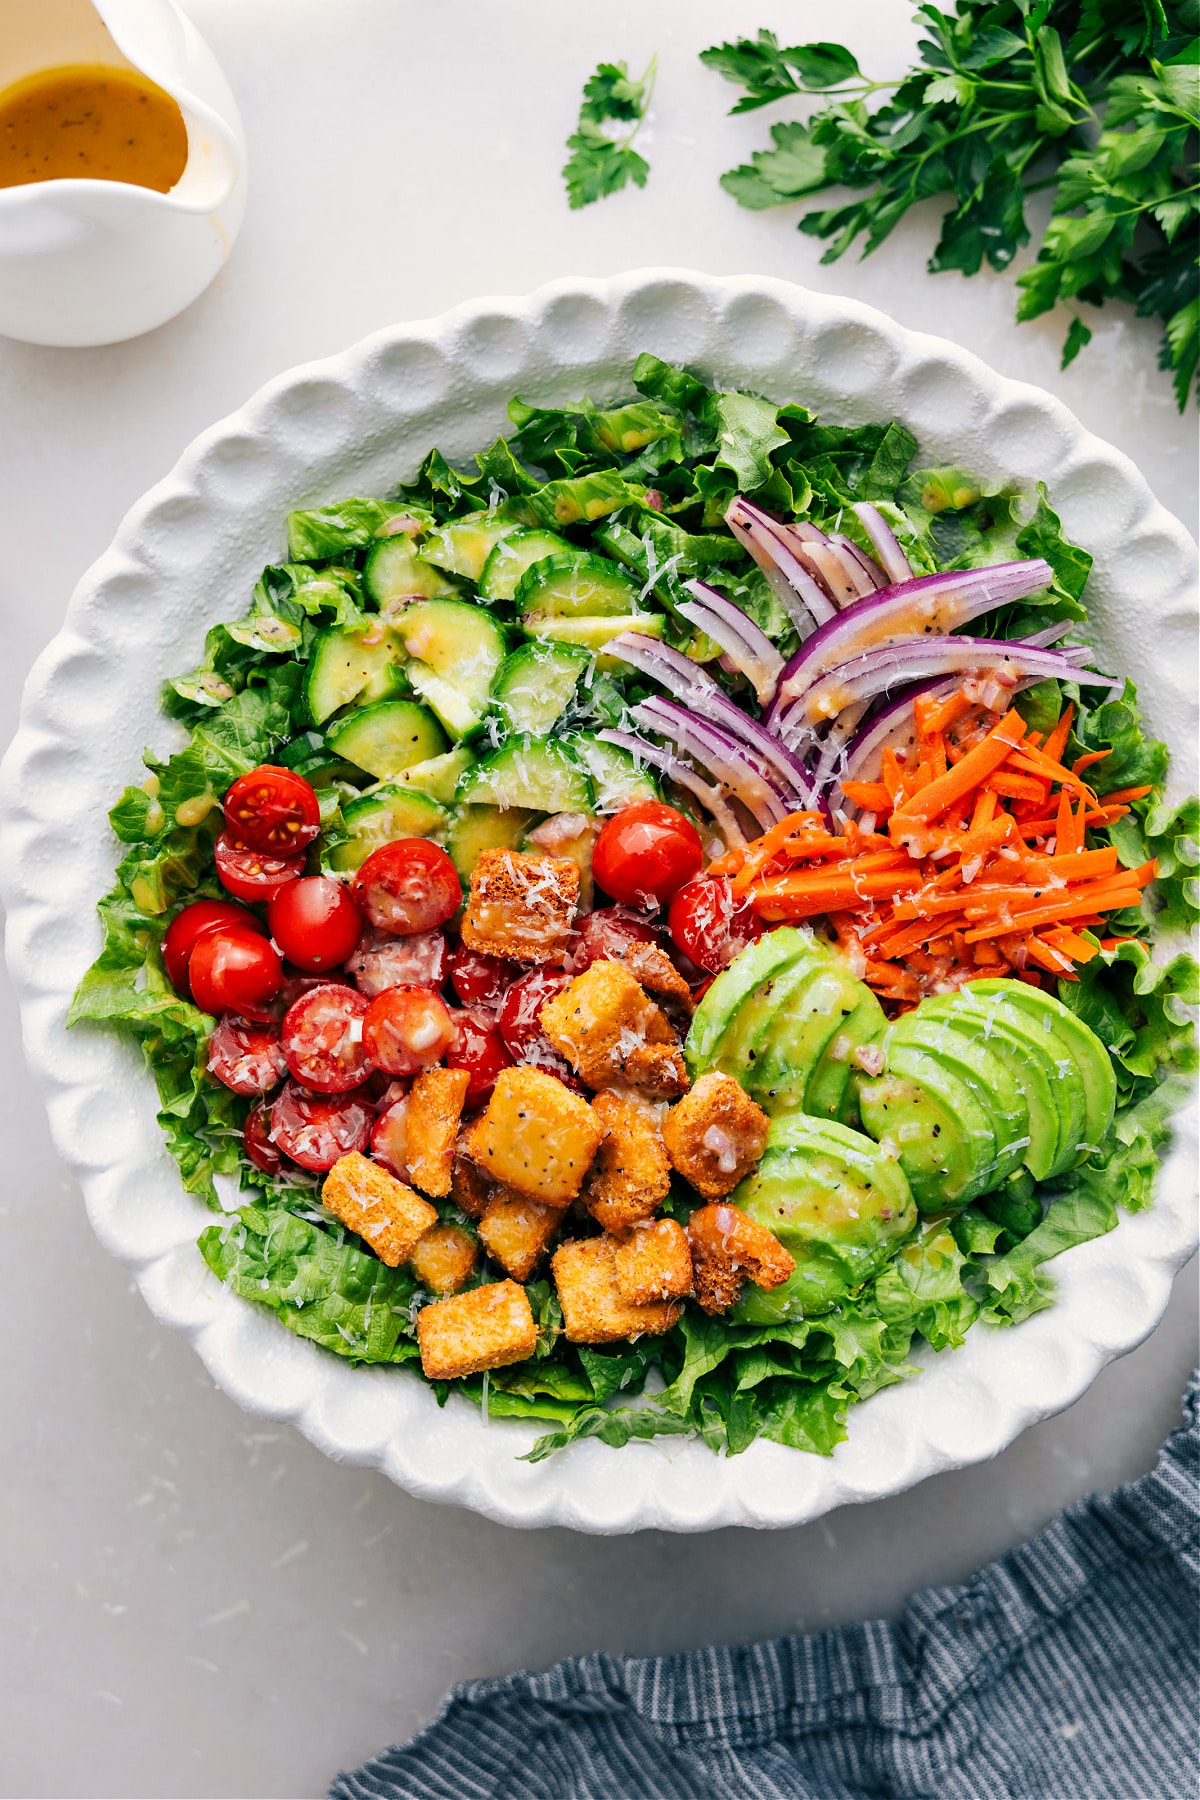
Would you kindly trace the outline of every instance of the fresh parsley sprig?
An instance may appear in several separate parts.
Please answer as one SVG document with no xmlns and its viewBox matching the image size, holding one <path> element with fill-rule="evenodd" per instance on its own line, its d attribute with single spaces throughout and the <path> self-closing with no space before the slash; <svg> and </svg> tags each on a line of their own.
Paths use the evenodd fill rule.
<svg viewBox="0 0 1200 1800">
<path fill-rule="evenodd" d="M 806 122 L 777 123 L 771 130 L 773 146 L 722 177 L 722 185 L 742 205 L 756 210 L 802 199 L 836 186 L 871 190 L 861 199 L 805 214 L 799 229 L 832 242 L 823 259 L 833 261 L 861 237 L 864 256 L 879 246 L 912 205 L 936 195 L 951 199 L 929 269 L 975 274 L 985 261 L 1004 270 L 1030 236 L 1024 199 L 1037 188 L 1054 187 L 1053 215 L 1033 266 L 1019 278 L 1018 318 L 1029 319 L 1063 301 L 1073 313 L 1062 355 L 1065 367 L 1092 336 L 1072 302 L 1125 301 L 1163 323 L 1162 367 L 1171 370 L 1181 410 L 1200 362 L 1200 301 L 1196 272 L 1200 233 L 1200 185 L 1196 180 L 1197 59 L 1196 0 L 961 0 L 953 14 L 926 3 L 915 16 L 928 33 L 919 43 L 919 64 L 897 83 L 872 82 L 844 46 L 822 43 L 783 48 L 768 31 L 705 51 L 700 60 L 746 91 L 731 111 L 744 112 L 789 95 L 817 95 L 827 103 Z M 886 88 L 884 103 L 868 106 Z"/>
<path fill-rule="evenodd" d="M 657 57 L 653 58 L 639 81 L 630 78 L 626 63 L 601 63 L 585 84 L 577 129 L 566 142 L 572 154 L 562 171 L 572 209 L 579 209 L 622 189 L 630 180 L 644 188 L 650 164 L 632 147 L 649 111 L 657 69 Z M 612 125 L 633 124 L 625 136 L 613 135 Z"/>
</svg>

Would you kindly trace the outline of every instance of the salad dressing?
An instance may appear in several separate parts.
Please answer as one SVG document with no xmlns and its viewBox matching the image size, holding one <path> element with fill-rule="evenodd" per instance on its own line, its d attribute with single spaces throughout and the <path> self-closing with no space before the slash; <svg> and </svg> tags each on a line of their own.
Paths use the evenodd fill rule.
<svg viewBox="0 0 1200 1800">
<path fill-rule="evenodd" d="M 136 69 L 98 64 L 67 64 L 33 73 L 0 92 L 0 189 L 67 178 L 82 178 L 126 183 L 166 193 L 181 179 L 188 160 L 187 132 L 182 112 L 172 96 Z"/>
</svg>

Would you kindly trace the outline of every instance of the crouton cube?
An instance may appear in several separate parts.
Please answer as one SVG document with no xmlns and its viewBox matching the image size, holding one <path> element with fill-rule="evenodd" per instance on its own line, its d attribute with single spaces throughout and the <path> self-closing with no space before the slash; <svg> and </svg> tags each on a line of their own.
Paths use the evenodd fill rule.
<svg viewBox="0 0 1200 1800">
<path fill-rule="evenodd" d="M 619 1232 L 652 1215 L 670 1189 L 670 1163 L 662 1140 L 659 1112 L 653 1104 L 628 1091 L 606 1090 L 593 1097 L 592 1110 L 606 1131 L 587 1176 L 582 1194 L 589 1210 L 606 1231 Z"/>
<path fill-rule="evenodd" d="M 660 994 L 678 1001 L 690 1012 L 692 1008 L 691 991 L 686 981 L 659 945 L 634 941 L 618 958 L 648 993 Z"/>
<path fill-rule="evenodd" d="M 650 1087 L 652 1092 L 679 1093 L 687 1088 L 686 1072 L 669 1023 L 623 963 L 605 959 L 595 962 L 541 1009 L 540 1022 L 550 1042 L 568 1059 L 583 1081 L 596 1088 L 616 1082 Z"/>
<path fill-rule="evenodd" d="M 387 1266 L 396 1267 L 408 1260 L 420 1236 L 439 1221 L 436 1210 L 418 1194 L 361 1153 L 352 1152 L 339 1158 L 327 1175 L 322 1188 L 322 1204 L 344 1224 L 363 1238 Z"/>
<path fill-rule="evenodd" d="M 440 1294 L 454 1293 L 466 1285 L 474 1269 L 477 1257 L 477 1246 L 469 1232 L 454 1224 L 439 1223 L 424 1233 L 412 1251 L 410 1264 L 422 1285 L 430 1291 Z"/>
<path fill-rule="evenodd" d="M 451 1192 L 451 1165 L 462 1109 L 470 1082 L 468 1070 L 433 1068 L 418 1075 L 409 1094 L 406 1118 L 406 1163 L 413 1185 L 427 1194 L 442 1197 Z"/>
<path fill-rule="evenodd" d="M 518 1066 L 501 1071 L 485 1111 L 466 1136 L 467 1153 L 494 1179 L 543 1204 L 563 1208 L 577 1195 L 604 1133 L 589 1104 L 549 1073 L 526 1066 Z"/>
<path fill-rule="evenodd" d="M 624 1299 L 632 1305 L 646 1305 L 658 1301 L 679 1299 L 691 1293 L 693 1279 L 692 1260 L 687 1232 L 675 1220 L 665 1218 L 636 1225 L 626 1240 L 617 1246 L 614 1256 L 614 1268 L 617 1285 Z"/>
<path fill-rule="evenodd" d="M 561 964 L 566 957 L 579 896 L 579 869 L 572 860 L 490 848 L 480 854 L 471 875 L 469 897 L 461 928 L 462 941 L 471 949 L 524 962 Z"/>
<path fill-rule="evenodd" d="M 489 1204 L 479 1224 L 479 1237 L 489 1256 L 517 1281 L 524 1282 L 531 1277 L 562 1221 L 562 1210 L 502 1189 Z"/>
<path fill-rule="evenodd" d="M 563 1315 L 565 1337 L 573 1343 L 602 1343 L 664 1333 L 676 1323 L 682 1312 L 681 1304 L 661 1301 L 643 1305 L 631 1304 L 619 1290 L 614 1264 L 618 1241 L 608 1236 L 570 1241 L 557 1249 L 550 1265 Z"/>
<path fill-rule="evenodd" d="M 537 1329 L 524 1288 L 510 1280 L 480 1286 L 432 1303 L 417 1313 L 416 1330 L 423 1372 L 430 1379 L 453 1379 L 527 1360 L 537 1347 Z"/>
<path fill-rule="evenodd" d="M 673 1166 L 707 1199 L 718 1199 L 728 1194 L 761 1157 L 766 1145 L 769 1126 L 768 1117 L 731 1076 L 714 1071 L 700 1077 L 692 1089 L 670 1112 L 663 1124 L 663 1137 Z"/>
<path fill-rule="evenodd" d="M 694 1295 L 701 1307 L 708 1313 L 722 1313 L 736 1302 L 747 1279 L 766 1291 L 778 1286 L 794 1272 L 796 1261 L 772 1233 L 734 1205 L 725 1203 L 704 1205 L 692 1214 L 687 1227 L 693 1263 Z"/>
<path fill-rule="evenodd" d="M 493 1194 L 495 1185 L 466 1152 L 465 1146 L 469 1137 L 467 1132 L 459 1140 L 452 1158 L 450 1198 L 468 1218 L 477 1219 L 482 1217 Z"/>
</svg>

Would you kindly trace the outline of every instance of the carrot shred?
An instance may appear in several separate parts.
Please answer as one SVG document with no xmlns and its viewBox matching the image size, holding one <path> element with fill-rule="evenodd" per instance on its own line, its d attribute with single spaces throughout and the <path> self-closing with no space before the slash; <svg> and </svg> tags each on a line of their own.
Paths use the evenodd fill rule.
<svg viewBox="0 0 1200 1800">
<path fill-rule="evenodd" d="M 1012 708 L 984 738 L 945 774 L 923 787 L 893 814 L 888 828 L 893 837 L 899 814 L 929 822 L 955 801 L 961 798 L 1001 765 L 1023 737 L 1024 725 L 1018 712 Z"/>
<path fill-rule="evenodd" d="M 1083 754 L 1076 759 L 1072 765 L 1071 773 L 1077 776 L 1087 768 L 1105 759 L 1112 753 L 1107 750 Z"/>
<path fill-rule="evenodd" d="M 1060 762 L 1068 740 L 1075 713 L 1074 702 L 1068 702 L 1042 747 L 1044 754 L 1053 761 Z"/>
<path fill-rule="evenodd" d="M 892 797 L 883 781 L 872 782 L 842 781 L 842 793 L 856 805 L 866 811 L 877 813 L 891 811 Z"/>
<path fill-rule="evenodd" d="M 1152 784 L 1110 791 L 1101 797 L 1105 806 L 1133 801 L 1146 797 L 1154 791 Z"/>
</svg>

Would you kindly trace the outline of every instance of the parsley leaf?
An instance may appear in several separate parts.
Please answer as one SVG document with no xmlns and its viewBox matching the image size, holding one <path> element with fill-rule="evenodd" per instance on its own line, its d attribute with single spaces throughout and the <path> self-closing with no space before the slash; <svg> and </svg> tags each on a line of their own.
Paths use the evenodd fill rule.
<svg viewBox="0 0 1200 1800">
<path fill-rule="evenodd" d="M 562 171 L 572 209 L 579 209 L 622 189 L 629 181 L 644 188 L 650 164 L 631 146 L 647 116 L 654 85 L 658 58 L 653 58 L 640 80 L 631 79 L 625 63 L 601 63 L 585 84 L 577 129 L 566 142 L 572 154 Z M 611 125 L 631 122 L 633 128 L 624 136 L 613 135 Z"/>
</svg>

